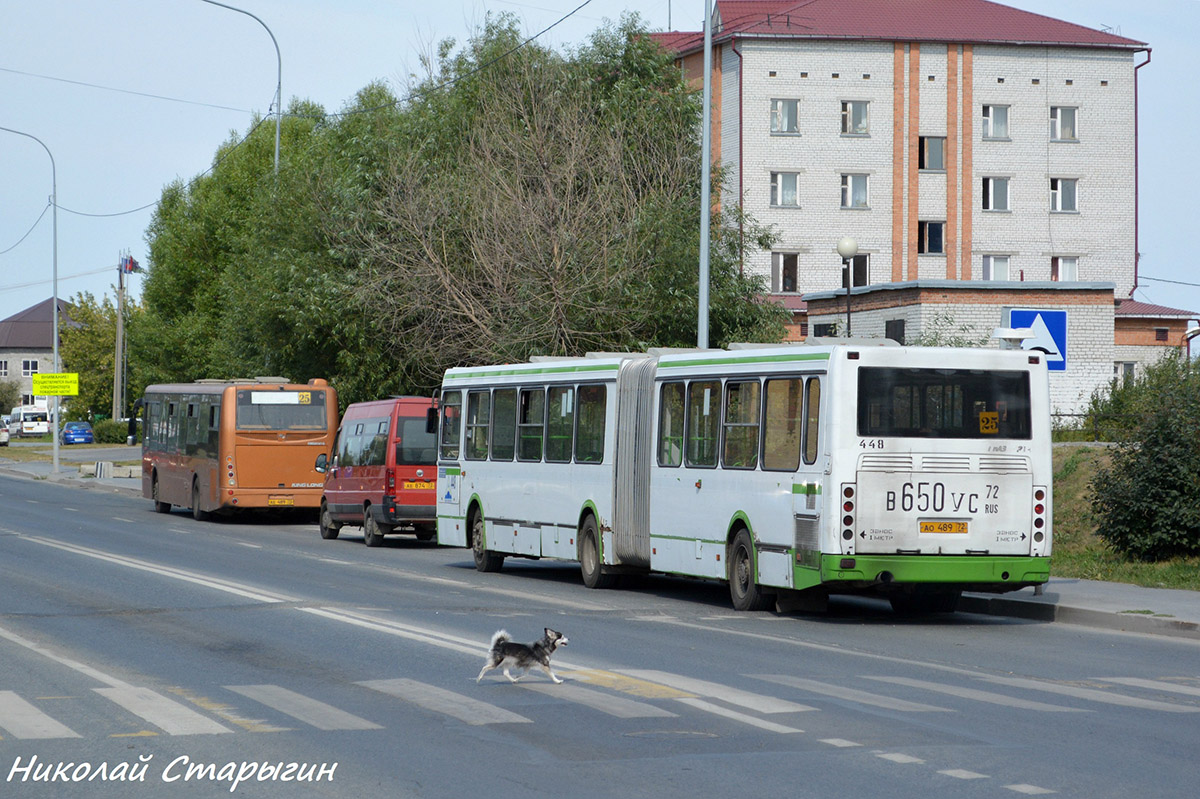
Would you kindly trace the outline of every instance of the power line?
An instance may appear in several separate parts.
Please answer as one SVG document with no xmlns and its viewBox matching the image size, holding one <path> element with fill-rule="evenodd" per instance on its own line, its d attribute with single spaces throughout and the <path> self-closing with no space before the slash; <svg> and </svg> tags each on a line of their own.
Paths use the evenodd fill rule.
<svg viewBox="0 0 1200 799">
<path fill-rule="evenodd" d="M 201 102 L 102 85 L 60 77 L 46 75 L 10 68 L 0 67 L 0 71 L 18 75 L 90 88 L 166 101 L 199 106 L 242 113 L 251 113 L 245 109 L 236 108 L 217 104 Z"/>
<path fill-rule="evenodd" d="M 44 279 L 20 284 L 15 284 L 4 286 L 0 286 L 0 292 L 14 291 L 46 284 L 53 282 L 49 279 Z M 104 267 L 74 274 L 65 276 L 60 276 L 59 281 L 67 280 L 99 274 L 116 268 L 115 264 Z"/>
<path fill-rule="evenodd" d="M 36 228 L 43 218 L 51 206 L 51 202 L 48 201 L 46 205 L 37 219 L 25 234 L 17 241 L 12 245 L 4 250 L 0 250 L 0 255 L 6 254 L 17 248 Z"/>
</svg>

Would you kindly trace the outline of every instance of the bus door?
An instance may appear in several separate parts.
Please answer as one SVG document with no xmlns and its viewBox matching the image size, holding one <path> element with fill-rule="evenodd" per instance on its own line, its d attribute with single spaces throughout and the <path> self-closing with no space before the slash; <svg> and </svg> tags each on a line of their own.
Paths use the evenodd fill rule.
<svg viewBox="0 0 1200 799">
<path fill-rule="evenodd" d="M 440 426 L 438 444 L 437 491 L 437 540 L 440 545 L 467 546 L 467 534 L 461 487 L 461 467 L 462 413 L 463 393 L 457 389 L 443 392 L 440 408 Z"/>
<path fill-rule="evenodd" d="M 798 566 L 816 569 L 820 566 L 821 541 L 820 536 L 822 514 L 831 490 L 826 473 L 827 460 L 821 443 L 822 375 L 767 378 L 764 386 L 765 400 L 764 469 L 792 471 L 791 494 L 792 534 L 790 544 L 795 548 L 795 561 Z"/>
</svg>

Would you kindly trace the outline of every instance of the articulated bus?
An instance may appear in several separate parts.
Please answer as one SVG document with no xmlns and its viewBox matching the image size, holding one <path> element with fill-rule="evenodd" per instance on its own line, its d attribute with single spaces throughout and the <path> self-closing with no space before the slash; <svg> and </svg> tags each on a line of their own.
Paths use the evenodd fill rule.
<svg viewBox="0 0 1200 799">
<path fill-rule="evenodd" d="M 335 390 L 319 378 L 304 384 L 290 384 L 284 378 L 260 378 L 244 381 L 201 381 L 194 383 L 147 386 L 143 400 L 144 433 L 142 474 L 143 496 L 154 501 L 156 511 L 168 513 L 174 505 L 190 509 L 196 519 L 205 519 L 214 512 L 248 508 L 319 508 L 324 478 L 314 467 L 316 453 L 329 452 L 337 427 L 338 404 Z"/>
<path fill-rule="evenodd" d="M 729 350 L 661 351 L 447 370 L 441 391 L 437 511 L 439 544 L 470 547 L 480 571 L 496 571 L 507 556 L 576 560 L 587 587 L 607 587 L 619 573 L 655 572 L 727 581 L 735 609 L 764 609 L 777 599 L 820 610 L 830 594 L 868 594 L 888 599 L 897 612 L 950 612 L 964 590 L 1001 593 L 1047 582 L 1052 543 L 1049 389 L 1046 364 L 1040 352 L 883 346 L 883 340 L 842 340 L 810 345 L 732 345 Z"/>
</svg>

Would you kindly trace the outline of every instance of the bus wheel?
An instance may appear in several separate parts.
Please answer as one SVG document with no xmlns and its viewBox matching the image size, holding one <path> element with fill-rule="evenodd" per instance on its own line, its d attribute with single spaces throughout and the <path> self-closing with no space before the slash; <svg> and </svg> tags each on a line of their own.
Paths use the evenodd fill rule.
<svg viewBox="0 0 1200 799">
<path fill-rule="evenodd" d="M 436 525 L 417 525 L 415 528 L 415 535 L 418 540 L 424 542 L 432 541 L 436 535 Z"/>
<path fill-rule="evenodd" d="M 485 542 L 485 527 L 482 515 L 478 510 L 473 510 L 470 525 L 472 553 L 477 570 L 481 572 L 495 572 L 500 570 L 503 564 L 504 556 L 487 550 Z"/>
<path fill-rule="evenodd" d="M 755 581 L 755 563 L 752 539 L 748 531 L 742 528 L 735 538 L 729 552 L 728 563 L 730 592 L 734 609 L 741 611 L 755 611 L 767 609 L 768 598 Z"/>
<path fill-rule="evenodd" d="M 598 532 L 595 518 L 589 515 L 585 520 L 580 531 L 580 550 L 579 554 L 582 578 L 585 586 L 591 589 L 609 588 L 614 584 L 614 575 L 604 573 L 599 545 L 600 538 Z"/>
<path fill-rule="evenodd" d="M 171 509 L 171 504 L 160 500 L 160 487 L 156 474 L 152 480 L 152 496 L 155 511 L 159 513 L 169 513 Z"/>
<path fill-rule="evenodd" d="M 378 547 L 382 545 L 383 541 L 384 533 L 380 526 L 374 517 L 370 507 L 364 508 L 363 529 L 364 543 L 369 547 Z"/>
<path fill-rule="evenodd" d="M 319 526 L 321 537 L 326 540 L 337 539 L 342 524 L 334 522 L 325 501 L 323 500 L 320 507 Z"/>
<path fill-rule="evenodd" d="M 200 508 L 200 492 L 198 484 L 198 479 L 194 478 L 193 480 L 191 496 L 192 512 L 193 518 L 197 521 L 208 521 L 211 515 L 209 512 L 205 511 Z"/>
</svg>

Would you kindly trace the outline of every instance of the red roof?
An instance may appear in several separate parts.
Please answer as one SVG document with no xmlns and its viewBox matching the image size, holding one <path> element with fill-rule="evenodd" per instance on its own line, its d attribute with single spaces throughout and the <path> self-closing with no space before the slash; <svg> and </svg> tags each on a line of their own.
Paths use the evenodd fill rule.
<svg viewBox="0 0 1200 799">
<path fill-rule="evenodd" d="M 1153 317 L 1157 318 L 1174 317 L 1199 318 L 1195 312 L 1142 302 L 1130 299 L 1124 299 L 1118 303 L 1115 312 L 1115 316 L 1144 317 Z"/>
<path fill-rule="evenodd" d="M 853 39 L 895 41 L 1010 44 L 1143 49 L 1146 43 L 983 0 L 777 0 L 717 0 L 713 35 L 714 41 L 743 38 Z M 703 47 L 703 31 L 654 34 L 654 38 L 667 48 L 685 54 Z"/>
</svg>

